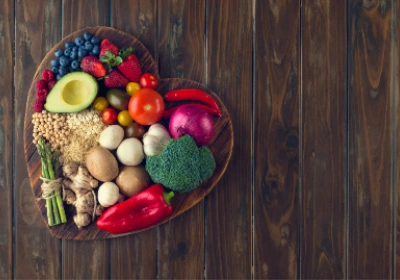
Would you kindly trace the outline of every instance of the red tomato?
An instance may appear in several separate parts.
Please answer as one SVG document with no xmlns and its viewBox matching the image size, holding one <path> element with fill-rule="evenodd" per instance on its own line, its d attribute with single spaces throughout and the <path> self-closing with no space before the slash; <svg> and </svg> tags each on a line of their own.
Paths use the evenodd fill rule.
<svg viewBox="0 0 400 280">
<path fill-rule="evenodd" d="M 146 73 L 142 75 L 139 82 L 142 88 L 147 88 L 154 89 L 157 87 L 158 83 L 158 82 L 157 78 L 153 75 L 149 73 Z"/>
<path fill-rule="evenodd" d="M 140 124 L 145 125 L 150 125 L 155 123 L 159 121 L 162 117 L 164 112 L 165 106 L 163 98 L 160 94 L 152 89 L 146 88 L 142 88 L 135 93 L 130 99 L 128 107 L 129 112 L 133 120 Z"/>
<path fill-rule="evenodd" d="M 102 112 L 101 115 L 103 122 L 104 123 L 109 125 L 113 124 L 117 121 L 117 117 L 118 115 L 115 109 L 108 107 L 109 108 L 105 108 Z"/>
</svg>

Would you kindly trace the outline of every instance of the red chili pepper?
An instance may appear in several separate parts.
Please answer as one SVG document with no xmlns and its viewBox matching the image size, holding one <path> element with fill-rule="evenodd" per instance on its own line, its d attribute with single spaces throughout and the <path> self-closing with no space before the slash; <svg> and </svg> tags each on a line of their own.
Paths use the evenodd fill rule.
<svg viewBox="0 0 400 280">
<path fill-rule="evenodd" d="M 193 100 L 204 102 L 220 112 L 220 110 L 218 104 L 215 99 L 205 92 L 201 90 L 192 88 L 185 88 L 183 89 L 179 89 L 173 90 L 169 92 L 165 95 L 165 99 L 170 102 L 174 101 Z"/>
<path fill-rule="evenodd" d="M 120 234 L 147 228 L 160 222 L 172 213 L 172 207 L 170 204 L 170 199 L 174 196 L 174 192 L 164 192 L 164 188 L 159 184 L 155 184 L 126 200 L 107 209 L 99 218 L 96 223 L 98 228 L 114 234 Z"/>
<path fill-rule="evenodd" d="M 191 106 L 194 106 L 205 110 L 209 113 L 216 116 L 221 117 L 221 113 L 220 111 L 216 109 L 205 105 L 194 103 L 190 103 Z M 184 104 L 173 107 L 172 107 L 164 111 L 164 113 L 163 117 L 166 118 L 170 118 L 175 111 L 179 108 L 186 105 L 190 105 L 188 104 Z"/>
</svg>

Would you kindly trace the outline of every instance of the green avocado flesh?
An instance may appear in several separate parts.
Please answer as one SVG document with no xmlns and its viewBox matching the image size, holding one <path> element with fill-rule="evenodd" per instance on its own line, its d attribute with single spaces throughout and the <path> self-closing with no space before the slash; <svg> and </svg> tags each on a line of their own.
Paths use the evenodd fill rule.
<svg viewBox="0 0 400 280">
<path fill-rule="evenodd" d="M 90 106 L 98 93 L 98 84 L 94 77 L 84 72 L 72 72 L 62 77 L 54 86 L 46 98 L 45 109 L 50 112 L 65 113 L 78 112 Z"/>
</svg>

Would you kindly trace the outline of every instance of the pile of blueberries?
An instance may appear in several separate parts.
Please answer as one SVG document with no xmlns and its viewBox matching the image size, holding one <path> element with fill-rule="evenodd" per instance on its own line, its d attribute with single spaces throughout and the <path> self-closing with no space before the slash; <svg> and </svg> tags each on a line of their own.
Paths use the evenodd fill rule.
<svg viewBox="0 0 400 280">
<path fill-rule="evenodd" d="M 51 70 L 56 76 L 57 81 L 62 77 L 68 73 L 80 70 L 80 63 L 82 59 L 86 56 L 91 55 L 98 56 L 100 51 L 100 43 L 101 39 L 97 37 L 86 31 L 82 37 L 76 37 L 73 41 L 69 41 L 65 43 L 65 50 L 59 49 L 55 51 L 55 56 L 58 58 L 51 61 L 52 68 Z"/>
</svg>

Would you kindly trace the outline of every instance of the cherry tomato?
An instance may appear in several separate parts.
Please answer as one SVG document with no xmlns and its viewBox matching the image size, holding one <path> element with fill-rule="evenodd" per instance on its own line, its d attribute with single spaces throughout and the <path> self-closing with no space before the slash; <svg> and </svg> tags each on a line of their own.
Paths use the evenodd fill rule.
<svg viewBox="0 0 400 280">
<path fill-rule="evenodd" d="M 117 120 L 118 118 L 118 123 L 122 126 L 127 126 L 131 124 L 133 120 L 128 111 L 126 110 L 124 110 L 118 113 L 118 115 Z"/>
<path fill-rule="evenodd" d="M 135 122 L 133 122 L 125 128 L 125 137 L 127 138 L 134 137 L 139 138 L 143 137 L 145 131 L 144 126 Z"/>
<path fill-rule="evenodd" d="M 141 76 L 140 81 L 139 81 L 142 88 L 147 88 L 154 89 L 157 87 L 158 83 L 158 82 L 157 78 L 153 75 L 149 73 L 146 73 Z"/>
<path fill-rule="evenodd" d="M 163 115 L 165 107 L 164 101 L 161 95 L 157 92 L 152 89 L 146 88 L 142 88 L 135 93 L 131 98 L 128 107 L 129 112 L 134 121 L 140 124 L 145 125 L 150 125 L 155 123 L 161 119 Z"/>
<path fill-rule="evenodd" d="M 137 90 L 141 89 L 141 87 L 139 83 L 135 82 L 129 82 L 126 87 L 126 91 L 131 97 Z"/>
<path fill-rule="evenodd" d="M 108 107 L 102 111 L 101 115 L 103 122 L 104 123 L 109 125 L 114 124 L 117 120 L 117 114 L 116 110 L 110 107 Z"/>
<path fill-rule="evenodd" d="M 101 112 L 102 111 L 106 108 L 107 108 L 109 104 L 106 98 L 104 97 L 98 97 L 93 101 L 93 105 L 94 109 Z"/>
</svg>

